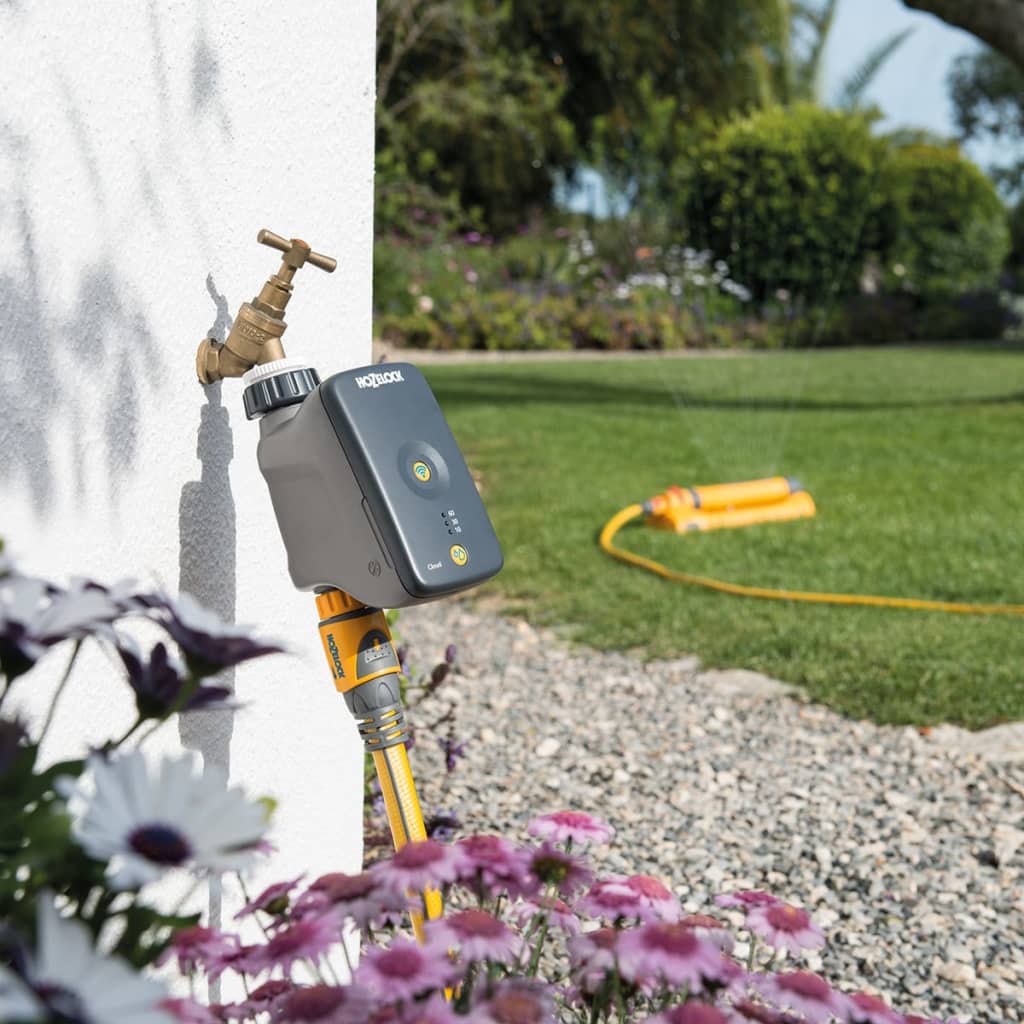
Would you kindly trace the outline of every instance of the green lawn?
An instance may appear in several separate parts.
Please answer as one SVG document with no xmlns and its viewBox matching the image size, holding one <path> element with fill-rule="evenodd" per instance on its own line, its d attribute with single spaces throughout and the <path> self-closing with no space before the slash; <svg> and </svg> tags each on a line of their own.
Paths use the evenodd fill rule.
<svg viewBox="0 0 1024 1024">
<path fill-rule="evenodd" d="M 489 589 L 536 623 L 571 625 L 573 637 L 596 648 L 639 649 L 658 658 L 697 652 L 707 666 L 746 666 L 804 686 L 814 696 L 845 712 L 886 722 L 957 722 L 974 728 L 1024 716 L 1024 619 L 800 605 L 727 597 L 667 582 L 607 558 L 595 545 L 597 530 L 614 511 L 674 484 L 700 484 L 784 474 L 801 478 L 819 505 L 817 519 L 684 536 L 637 526 L 621 532 L 620 544 L 673 566 L 733 581 L 779 587 L 993 602 L 1024 602 L 1024 417 L 1024 352 L 1003 348 L 856 350 L 711 358 L 427 367 L 426 372 L 473 467 L 481 474 L 485 498 L 505 551 L 506 567 Z"/>
</svg>

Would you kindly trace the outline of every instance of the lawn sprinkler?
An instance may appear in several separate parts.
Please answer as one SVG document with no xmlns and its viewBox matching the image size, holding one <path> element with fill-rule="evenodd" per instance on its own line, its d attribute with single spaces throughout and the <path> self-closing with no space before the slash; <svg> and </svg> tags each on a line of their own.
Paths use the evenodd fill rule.
<svg viewBox="0 0 1024 1024">
<path fill-rule="evenodd" d="M 670 486 L 665 492 L 650 499 L 643 507 L 649 525 L 680 532 L 734 528 L 762 523 L 813 517 L 816 511 L 814 502 L 809 493 L 794 478 L 774 477 L 760 480 L 693 487 Z"/>
<path fill-rule="evenodd" d="M 400 665 L 382 608 L 405 607 L 461 592 L 492 578 L 503 566 L 500 546 L 463 456 L 423 375 L 409 363 L 392 363 L 344 371 L 321 381 L 316 370 L 300 360 L 286 357 L 280 340 L 286 327 L 283 317 L 295 272 L 307 263 L 332 273 L 336 261 L 313 252 L 299 239 L 288 239 L 260 230 L 257 240 L 283 252 L 283 263 L 252 302 L 243 304 L 224 344 L 205 338 L 197 353 L 197 375 L 204 385 L 226 377 L 243 377 L 246 418 L 259 420 L 258 464 L 266 481 L 295 587 L 315 593 L 321 639 L 334 685 L 344 697 L 376 768 L 395 848 L 427 837 L 407 754 L 408 735 L 399 683 Z M 441 915 L 440 893 L 424 893 L 424 913 L 428 919 Z M 414 913 L 412 926 L 421 939 L 423 915 Z"/>
<path fill-rule="evenodd" d="M 930 600 L 914 598 L 779 589 L 735 583 L 673 569 L 653 559 L 634 553 L 616 545 L 615 538 L 625 525 L 642 517 L 647 525 L 682 533 L 740 527 L 812 517 L 816 516 L 816 506 L 809 493 L 792 477 L 778 477 L 734 483 L 682 487 L 675 485 L 643 502 L 629 505 L 613 515 L 599 532 L 598 543 L 602 550 L 615 559 L 650 572 L 664 579 L 735 596 L 820 604 L 856 606 L 965 614 L 1023 616 L 1023 604 L 991 604 Z"/>
</svg>

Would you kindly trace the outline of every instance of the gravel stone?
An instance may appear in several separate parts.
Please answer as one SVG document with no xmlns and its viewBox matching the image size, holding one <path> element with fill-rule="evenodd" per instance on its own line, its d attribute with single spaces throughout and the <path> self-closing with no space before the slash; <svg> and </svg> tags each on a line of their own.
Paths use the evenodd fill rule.
<svg viewBox="0 0 1024 1024">
<path fill-rule="evenodd" d="M 456 809 L 466 832 L 495 832 L 525 840 L 527 820 L 539 813 L 571 808 L 601 816 L 617 829 L 613 845 L 594 854 L 598 872 L 650 873 L 666 880 L 692 911 L 714 912 L 713 895 L 737 888 L 764 888 L 811 911 L 830 940 L 814 962 L 836 986 L 877 992 L 906 1013 L 976 1022 L 1024 1022 L 1024 764 L 1012 747 L 1021 730 L 1001 727 L 993 759 L 976 736 L 946 727 L 923 733 L 843 718 L 776 681 L 752 683 L 757 673 L 702 671 L 696 658 L 644 662 L 636 655 L 572 647 L 565 634 L 480 612 L 469 600 L 456 599 L 401 611 L 397 628 L 415 666 L 428 670 L 454 642 L 460 654 L 453 680 L 441 690 L 455 698 L 455 736 L 467 744 L 467 755 L 449 777 L 438 742 L 422 735 L 411 753 L 425 810 Z M 434 722 L 442 706 L 429 703 L 411 713 L 414 725 Z"/>
</svg>

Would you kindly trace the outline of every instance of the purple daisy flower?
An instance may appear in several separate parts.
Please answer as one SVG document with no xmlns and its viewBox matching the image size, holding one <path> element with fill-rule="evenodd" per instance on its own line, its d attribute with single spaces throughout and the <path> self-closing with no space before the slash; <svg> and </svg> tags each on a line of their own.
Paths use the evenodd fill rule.
<svg viewBox="0 0 1024 1024">
<path fill-rule="evenodd" d="M 496 984 L 489 998 L 474 1007 L 467 1019 L 474 1024 L 554 1024 L 554 1003 L 549 988 L 542 983 L 526 979 L 515 979 Z"/>
<path fill-rule="evenodd" d="M 848 996 L 847 1014 L 851 1024 L 903 1024 L 904 1017 L 892 1010 L 880 997 L 867 993 L 859 992 Z"/>
<path fill-rule="evenodd" d="M 371 995 L 359 985 L 333 986 L 322 984 L 300 988 L 296 988 L 276 999 L 273 1005 L 272 1020 L 275 1024 L 362 1024 L 366 1021 L 372 1002 Z"/>
<path fill-rule="evenodd" d="M 800 1014 L 811 1024 L 823 1024 L 833 1017 L 842 1017 L 844 1012 L 843 1002 L 823 978 L 807 970 L 766 976 L 759 985 L 763 995 L 781 1009 L 792 1010 Z"/>
<path fill-rule="evenodd" d="M 596 919 L 614 922 L 623 919 L 640 919 L 644 908 L 640 893 L 624 884 L 624 880 L 612 879 L 604 879 L 595 883 L 579 901 L 576 905 L 579 910 Z"/>
<path fill-rule="evenodd" d="M 430 928 L 432 934 L 437 937 L 438 941 L 448 947 L 458 947 L 463 959 L 469 961 L 489 960 L 504 963 L 511 963 L 517 958 L 522 946 L 522 939 L 494 915 L 479 909 L 469 909 L 452 913 L 431 923 Z"/>
<path fill-rule="evenodd" d="M 717 895 L 713 901 L 719 906 L 725 908 L 739 908 L 746 909 L 757 906 L 771 906 L 780 902 L 777 898 L 768 893 L 758 890 L 742 890 L 731 893 Z"/>
<path fill-rule="evenodd" d="M 754 933 L 762 938 L 775 949 L 785 949 L 796 956 L 804 949 L 815 950 L 826 944 L 824 935 L 805 910 L 779 902 L 769 905 L 758 905 L 751 908 L 746 915 L 746 925 Z"/>
<path fill-rule="evenodd" d="M 432 990 L 441 990 L 457 978 L 457 972 L 445 948 L 440 945 L 421 946 L 411 940 L 396 938 L 389 948 L 374 948 L 367 951 L 355 973 L 356 979 L 390 1001 L 410 1000 L 417 995 Z"/>
<path fill-rule="evenodd" d="M 405 897 L 382 887 L 376 877 L 368 871 L 356 874 L 331 873 L 318 877 L 296 901 L 294 909 L 295 915 L 320 914 L 329 908 L 335 908 L 342 916 L 352 919 L 357 926 L 364 930 L 377 924 L 394 923 L 402 920 L 406 907 Z"/>
<path fill-rule="evenodd" d="M 277 1000 L 294 989 L 293 983 L 286 979 L 270 979 L 251 991 L 247 999 L 238 1003 L 222 1005 L 220 1009 L 220 1016 L 229 1020 L 247 1020 L 262 1013 L 270 1012 Z"/>
<path fill-rule="evenodd" d="M 528 897 L 534 895 L 539 889 L 537 882 L 529 873 L 529 853 L 519 849 L 502 837 L 491 835 L 473 835 L 460 840 L 454 845 L 464 856 L 459 866 L 457 880 L 468 887 L 480 898 L 489 897 L 494 898 L 506 892 L 512 897 Z"/>
<path fill-rule="evenodd" d="M 720 951 L 711 943 L 697 936 L 692 929 L 677 923 L 653 923 L 622 933 L 618 943 L 619 972 L 628 980 L 641 984 L 650 979 L 660 979 L 668 985 L 676 986 L 687 985 L 690 992 L 702 992 L 708 981 L 717 982 L 731 980 L 731 974 Z"/>
<path fill-rule="evenodd" d="M 549 842 L 544 842 L 541 847 L 533 852 L 529 864 L 530 873 L 543 884 L 554 886 L 561 896 L 566 897 L 591 884 L 593 877 L 592 873 L 582 860 L 557 848 Z"/>
<path fill-rule="evenodd" d="M 396 893 L 421 892 L 427 888 L 439 888 L 443 885 L 454 881 L 458 877 L 464 856 L 459 846 L 446 845 L 431 839 L 406 844 L 389 859 L 372 866 L 370 872 L 383 887 Z"/>
<path fill-rule="evenodd" d="M 643 1024 L 729 1024 L 728 1020 L 722 1012 L 714 1007 L 704 1003 L 689 1002 L 683 1005 L 670 1008 L 647 1019 Z"/>
<path fill-rule="evenodd" d="M 579 845 L 600 844 L 607 844 L 614 834 L 614 829 L 604 822 L 585 813 L 567 810 L 534 817 L 528 824 L 528 831 L 531 836 L 554 842 L 571 842 Z"/>
<path fill-rule="evenodd" d="M 177 931 L 167 948 L 158 959 L 158 965 L 162 965 L 173 958 L 181 974 L 188 975 L 201 968 L 207 971 L 224 956 L 236 953 L 240 947 L 238 936 L 198 925 Z"/>
<path fill-rule="evenodd" d="M 265 945 L 254 947 L 245 959 L 245 969 L 255 974 L 278 967 L 287 975 L 296 961 L 309 960 L 315 962 L 340 939 L 341 932 L 339 919 L 334 913 L 317 916 L 311 915 L 300 918 L 274 933 Z"/>
<path fill-rule="evenodd" d="M 288 908 L 290 900 L 290 893 L 299 883 L 304 876 L 300 875 L 291 881 L 276 883 L 268 887 L 256 897 L 244 906 L 235 915 L 236 920 L 253 914 L 257 911 L 262 911 L 268 915 L 277 916 L 283 915 Z"/>
<path fill-rule="evenodd" d="M 511 908 L 510 914 L 520 927 L 526 928 L 538 914 L 546 914 L 550 925 L 569 935 L 577 935 L 580 931 L 580 922 L 574 911 L 562 900 L 556 897 L 541 896 L 531 900 L 522 901 Z"/>
</svg>

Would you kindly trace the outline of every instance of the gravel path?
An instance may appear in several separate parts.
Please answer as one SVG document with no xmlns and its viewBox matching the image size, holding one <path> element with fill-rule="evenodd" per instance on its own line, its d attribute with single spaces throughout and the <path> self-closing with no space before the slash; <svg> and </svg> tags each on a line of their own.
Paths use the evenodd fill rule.
<svg viewBox="0 0 1024 1024">
<path fill-rule="evenodd" d="M 442 793 L 443 762 L 433 743 L 421 742 L 413 754 L 426 808 L 456 807 L 468 832 L 498 831 L 525 839 L 525 822 L 536 813 L 569 808 L 589 811 L 613 823 L 618 833 L 598 869 L 651 873 L 669 881 L 690 911 L 713 912 L 712 895 L 735 888 L 764 888 L 809 909 L 830 939 L 821 957 L 808 962 L 837 984 L 874 990 L 905 1011 L 979 1022 L 1024 1022 L 1024 767 L 988 764 L 909 730 L 849 720 L 788 695 L 780 685 L 756 687 L 754 674 L 701 672 L 695 659 L 645 663 L 625 654 L 601 654 L 568 645 L 554 633 L 475 611 L 467 601 L 452 601 L 402 611 L 397 628 L 415 666 L 430 668 L 450 641 L 459 645 L 459 671 L 421 715 L 429 721 L 449 699 L 457 703 L 458 737 L 467 741 L 468 753 Z"/>
</svg>

